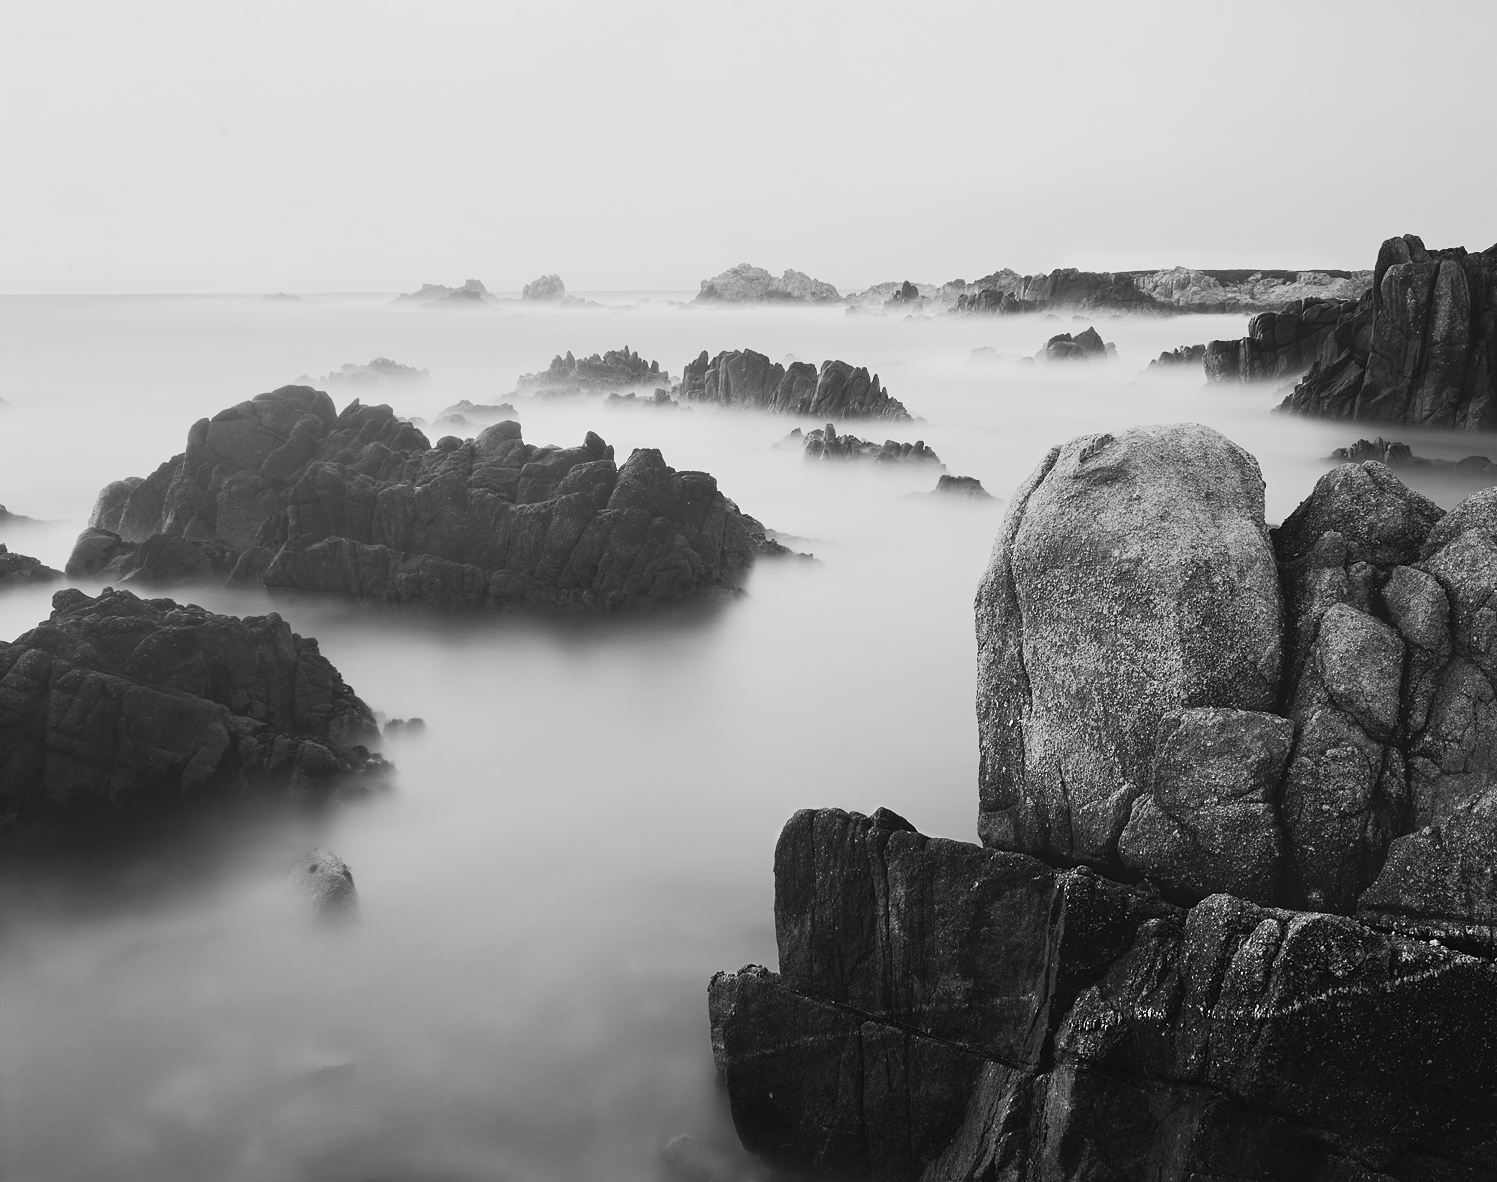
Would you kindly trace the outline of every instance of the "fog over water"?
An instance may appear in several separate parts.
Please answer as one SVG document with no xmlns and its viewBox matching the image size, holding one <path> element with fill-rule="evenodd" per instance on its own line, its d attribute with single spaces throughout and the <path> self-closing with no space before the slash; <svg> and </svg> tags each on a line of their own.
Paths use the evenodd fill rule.
<svg viewBox="0 0 1497 1182">
<path fill-rule="evenodd" d="M 1244 334 L 1246 316 L 923 318 L 845 315 L 842 307 L 709 310 L 676 306 L 670 293 L 612 295 L 597 309 L 414 310 L 362 295 L 268 304 L 255 297 L 0 297 L 0 504 L 51 524 L 0 529 L 0 542 L 61 568 L 102 484 L 149 471 L 182 449 L 190 423 L 262 391 L 381 355 L 431 372 L 427 385 L 363 387 L 315 382 L 342 408 L 355 394 L 429 421 L 456 400 L 499 401 L 555 354 L 631 347 L 675 374 L 702 350 L 751 347 L 772 357 L 868 365 L 923 423 L 837 423 L 862 437 L 926 440 L 954 474 L 978 477 L 1003 502 L 985 507 L 903 498 L 935 486 L 930 469 L 804 463 L 798 446 L 774 447 L 801 419 L 716 409 L 609 408 L 594 398 L 517 402 L 526 440 L 571 445 L 595 429 L 625 458 L 633 447 L 659 447 L 672 467 L 709 470 L 729 498 L 819 560 L 761 562 L 740 601 L 642 619 L 448 618 L 217 589 L 173 594 L 235 615 L 278 611 L 320 647 L 376 712 L 427 720 L 425 735 L 387 744 L 399 774 L 388 794 L 312 814 L 265 808 L 207 817 L 116 854 L 7 867 L 0 879 L 0 1172 L 24 1180 L 654 1179 L 659 1146 L 675 1133 L 730 1136 L 710 1061 L 705 986 L 712 971 L 774 961 L 771 860 L 778 829 L 797 807 L 894 808 L 924 832 L 975 841 L 976 765 L 972 599 L 1009 496 L 1050 447 L 1076 434 L 1180 420 L 1212 424 L 1260 459 L 1271 522 L 1291 511 L 1358 428 L 1270 415 L 1281 395 L 1272 386 L 1203 388 L 1200 372 L 1142 374 L 1163 348 Z M 279 877 L 292 858 L 318 844 L 338 852 L 356 875 L 364 920 L 343 932 L 313 930 L 286 910 Z M 1092 324 L 1118 348 L 1116 361 L 1025 366 L 970 361 L 973 348 L 1032 355 L 1050 335 Z M 48 616 L 51 587 L 0 592 L 0 639 L 12 639 Z M 1485 441 L 1398 428 L 1419 455 L 1459 458 Z M 1447 507 L 1473 489 L 1408 478 Z"/>
</svg>

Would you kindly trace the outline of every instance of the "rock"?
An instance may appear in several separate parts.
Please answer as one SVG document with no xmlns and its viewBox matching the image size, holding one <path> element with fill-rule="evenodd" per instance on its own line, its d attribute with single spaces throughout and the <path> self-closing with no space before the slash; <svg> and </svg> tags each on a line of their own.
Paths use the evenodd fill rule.
<svg viewBox="0 0 1497 1182">
<path fill-rule="evenodd" d="M 1051 452 L 1014 498 L 978 598 L 981 791 L 979 829 L 985 844 L 1122 870 L 1116 847 L 1135 801 L 1150 788 L 1159 725 L 1171 713 L 1199 706 L 1260 712 L 1276 706 L 1280 670 L 1282 617 L 1277 576 L 1263 516 L 1263 482 L 1253 458 L 1208 427 L 1141 427 L 1116 435 L 1083 436 Z"/>
<path fill-rule="evenodd" d="M 1334 332 L 1323 341 L 1309 372 L 1282 404 L 1280 410 L 1310 416 L 1470 430 L 1497 430 L 1497 245 L 1477 254 L 1458 248 L 1430 251 L 1416 235 L 1385 240 L 1379 253 L 1372 289 L 1339 318 Z"/>
<path fill-rule="evenodd" d="M 400 295 L 390 302 L 396 304 L 412 304 L 437 307 L 459 307 L 498 303 L 497 299 L 491 295 L 481 281 L 469 278 L 461 287 L 452 288 L 437 284 L 423 284 L 419 291 Z"/>
<path fill-rule="evenodd" d="M 521 299 L 528 301 L 553 302 L 561 301 L 566 295 L 565 286 L 559 275 L 552 274 L 543 276 L 524 286 Z"/>
<path fill-rule="evenodd" d="M 346 921 L 359 917 L 359 899 L 351 870 L 341 858 L 326 849 L 318 848 L 297 859 L 286 871 L 285 881 L 294 898 L 315 918 L 325 921 Z"/>
<path fill-rule="evenodd" d="M 995 498 L 985 490 L 978 478 L 944 474 L 939 477 L 935 489 L 927 493 L 910 495 L 922 497 L 934 497 L 944 500 L 958 500 L 972 502 L 997 502 Z"/>
<path fill-rule="evenodd" d="M 1041 353 L 1036 354 L 1036 359 L 1053 360 L 1087 360 L 1099 357 L 1115 356 L 1116 350 L 1115 345 L 1104 342 L 1094 328 L 1090 327 L 1073 337 L 1070 333 L 1059 334 L 1050 338 Z"/>
<path fill-rule="evenodd" d="M 127 590 L 105 590 L 96 599 L 72 589 L 56 593 L 50 619 L 0 649 L 0 830 L 90 830 L 202 799 L 233 796 L 249 789 L 316 796 L 366 788 L 382 779 L 389 766 L 362 746 L 378 735 L 371 712 L 320 653 L 316 641 L 295 635 L 278 615 L 238 619 L 165 599 L 142 600 Z"/>
<path fill-rule="evenodd" d="M 1211 313 L 1282 312 L 1297 304 L 1325 301 L 1355 301 L 1372 287 L 1372 271 L 1204 271 L 1178 267 L 1157 272 L 1132 274 L 1136 288 L 1155 299 L 1185 311 Z"/>
<path fill-rule="evenodd" d="M 837 433 L 833 424 L 829 423 L 823 428 L 812 430 L 804 438 L 804 458 L 808 461 L 867 458 L 881 464 L 910 463 L 933 464 L 944 470 L 937 455 L 919 439 L 913 444 L 887 440 L 882 445 L 850 435 Z"/>
<path fill-rule="evenodd" d="M 35 519 L 8 511 L 4 505 L 0 505 L 0 528 L 5 528 L 13 526 L 17 526 L 38 524 Z"/>
<path fill-rule="evenodd" d="M 594 393 L 632 388 L 654 388 L 669 378 L 656 361 L 646 361 L 627 347 L 582 359 L 575 359 L 570 351 L 564 356 L 556 356 L 546 371 L 522 375 L 517 381 L 517 391 L 528 391 L 544 395 Z"/>
<path fill-rule="evenodd" d="M 626 394 L 611 393 L 605 398 L 604 405 L 608 407 L 619 407 L 640 406 L 667 409 L 681 409 L 681 404 L 670 396 L 670 390 L 658 387 L 650 398 L 642 398 L 632 391 Z"/>
<path fill-rule="evenodd" d="M 703 303 L 721 302 L 742 303 L 785 302 L 837 302 L 840 298 L 836 288 L 796 271 L 788 270 L 778 279 L 765 270 L 746 263 L 732 268 L 711 279 L 703 280 L 696 301 Z"/>
<path fill-rule="evenodd" d="M 1244 382 L 1277 379 L 1305 372 L 1338 330 L 1338 323 L 1356 306 L 1353 300 L 1298 300 L 1281 310 L 1259 313 L 1249 322 L 1248 337 L 1233 341 L 1212 341 L 1204 347 L 1204 368 L 1208 381 L 1219 382 L 1227 381 Z"/>
<path fill-rule="evenodd" d="M 85 530 L 69 562 L 70 574 L 161 586 L 184 580 L 212 580 L 342 595 L 355 600 L 456 610 L 527 608 L 612 610 L 735 595 L 742 576 L 758 557 L 788 552 L 721 493 L 710 474 L 671 470 L 655 449 L 637 450 L 620 469 L 609 446 L 593 432 L 577 448 L 537 447 L 523 443 L 518 422 L 495 422 L 469 442 L 450 435 L 428 448 L 425 436 L 386 407 L 364 407 L 356 400 L 337 415 L 325 393 L 289 386 L 249 401 L 193 426 L 187 450 L 176 463 L 153 534 L 137 547 L 104 529 Z"/>
<path fill-rule="evenodd" d="M 1199 345 L 1181 346 L 1173 350 L 1162 352 L 1158 358 L 1150 362 L 1147 370 L 1178 368 L 1202 363 L 1206 348 L 1204 344 Z"/>
<path fill-rule="evenodd" d="M 1374 440 L 1358 439 L 1351 447 L 1334 449 L 1329 458 L 1338 463 L 1359 463 L 1374 459 L 1391 468 L 1416 468 L 1435 469 L 1445 473 L 1485 481 L 1497 478 L 1497 463 L 1484 456 L 1469 456 L 1457 461 L 1436 458 L 1432 459 L 1414 455 L 1410 446 L 1400 442 L 1385 440 L 1380 436 Z"/>
<path fill-rule="evenodd" d="M 0 588 L 27 584 L 51 582 L 63 577 L 62 573 L 44 565 L 37 559 L 26 555 L 10 552 L 4 544 L 0 544 Z"/>
<path fill-rule="evenodd" d="M 805 362 L 793 362 L 787 367 L 749 349 L 720 353 L 709 361 L 705 350 L 684 368 L 681 390 L 683 400 L 821 417 L 864 418 L 903 420 L 911 418 L 905 407 L 881 386 L 878 376 L 839 360 L 824 361 L 819 370 Z"/>
<path fill-rule="evenodd" d="M 429 370 L 404 365 L 384 357 L 376 357 L 364 366 L 346 362 L 339 370 L 324 375 L 320 380 L 329 385 L 345 384 L 354 386 L 405 385 L 424 383 L 430 380 Z"/>
</svg>

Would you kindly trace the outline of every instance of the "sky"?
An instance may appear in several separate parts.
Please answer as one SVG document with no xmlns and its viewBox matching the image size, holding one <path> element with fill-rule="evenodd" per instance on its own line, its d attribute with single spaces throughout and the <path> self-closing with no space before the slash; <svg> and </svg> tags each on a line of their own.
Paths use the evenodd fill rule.
<svg viewBox="0 0 1497 1182">
<path fill-rule="evenodd" d="M 891 278 L 935 282 L 1011 268 L 1370 267 L 1384 237 L 1417 232 L 1430 245 L 1483 249 L 1497 240 L 1497 153 L 1492 146 L 1497 3 L 1360 0 L 937 2 L 570 3 L 378 3 L 80 3 L 0 0 L 0 293 L 396 291 L 475 278 L 502 292 L 554 271 L 575 291 L 688 290 L 737 262 L 806 272 L 848 291 Z"/>
</svg>

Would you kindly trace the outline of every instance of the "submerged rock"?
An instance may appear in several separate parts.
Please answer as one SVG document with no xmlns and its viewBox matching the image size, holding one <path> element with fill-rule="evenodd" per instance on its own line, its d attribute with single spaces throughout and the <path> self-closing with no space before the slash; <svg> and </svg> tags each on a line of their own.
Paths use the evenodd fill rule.
<svg viewBox="0 0 1497 1182">
<path fill-rule="evenodd" d="M 921 440 L 912 443 L 887 440 L 882 444 L 845 434 L 838 434 L 833 424 L 829 423 L 823 428 L 813 430 L 805 435 L 803 447 L 804 458 L 809 461 L 840 459 L 872 459 L 875 463 L 888 464 L 909 463 L 934 465 L 945 470 L 936 453 Z"/>
<path fill-rule="evenodd" d="M 977 478 L 944 474 L 939 477 L 935 489 L 925 493 L 908 494 L 913 497 L 928 498 L 933 497 L 945 500 L 955 500 L 971 502 L 996 502 L 997 498 L 988 493 Z"/>
<path fill-rule="evenodd" d="M 37 559 L 26 555 L 10 552 L 5 544 L 0 544 L 0 588 L 21 585 L 52 582 L 63 577 L 63 573 L 47 567 Z"/>
<path fill-rule="evenodd" d="M 518 422 L 494 423 L 469 442 L 448 435 L 430 447 L 424 435 L 385 406 L 365 407 L 356 400 L 337 415 L 327 394 L 304 387 L 287 387 L 240 404 L 192 427 L 186 452 L 166 467 L 158 516 L 146 525 L 133 509 L 147 483 L 116 482 L 102 493 L 96 519 L 109 520 L 116 509 L 147 537 L 137 544 L 96 524 L 79 537 L 68 573 L 157 586 L 184 581 L 218 581 L 342 595 L 360 601 L 454 609 L 555 608 L 610 610 L 732 594 L 755 558 L 786 552 L 722 494 L 710 474 L 670 469 L 655 449 L 636 450 L 620 468 L 606 442 L 591 432 L 578 448 L 538 447 L 524 443 Z"/>
<path fill-rule="evenodd" d="M 359 917 L 359 898 L 351 870 L 341 858 L 326 849 L 318 848 L 297 859 L 288 869 L 285 875 L 286 885 L 300 905 L 318 920 L 351 920 Z"/>
<path fill-rule="evenodd" d="M 238 619 L 167 599 L 141 599 L 128 591 L 107 589 L 95 599 L 75 589 L 56 593 L 50 619 L 0 649 L 0 829 L 72 829 L 106 827 L 118 821 L 201 799 L 253 790 L 313 795 L 365 789 L 383 776 L 389 766 L 363 746 L 378 737 L 373 715 L 309 638 L 294 634 L 278 615 Z"/>
<path fill-rule="evenodd" d="M 792 361 L 787 367 L 751 350 L 723 351 L 710 360 L 705 350 L 684 368 L 681 390 L 683 400 L 810 416 L 902 420 L 911 418 L 905 407 L 880 384 L 878 375 L 840 360 L 824 361 L 819 370 L 808 362 Z"/>
<path fill-rule="evenodd" d="M 1204 344 L 1181 346 L 1173 350 L 1161 352 L 1158 358 L 1150 362 L 1148 370 L 1178 368 L 1202 363 L 1206 348 Z"/>
<path fill-rule="evenodd" d="M 1004 1179 L 1199 1178 L 1487 1178 L 1497 1172 L 1497 828 L 1497 488 L 1480 491 L 1446 515 L 1376 462 L 1340 466 L 1269 536 L 1256 463 L 1205 427 L 1164 427 L 1075 440 L 1052 451 L 1014 499 L 977 601 L 982 846 L 923 836 L 896 814 L 802 810 L 786 826 L 775 851 L 775 921 L 780 973 L 751 966 L 709 984 L 713 1051 L 744 1146 L 783 1173 L 949 1182 Z"/>
</svg>

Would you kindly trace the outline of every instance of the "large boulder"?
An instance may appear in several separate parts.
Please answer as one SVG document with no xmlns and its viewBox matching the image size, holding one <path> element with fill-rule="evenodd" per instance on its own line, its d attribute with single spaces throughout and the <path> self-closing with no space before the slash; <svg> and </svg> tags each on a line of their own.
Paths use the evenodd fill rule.
<svg viewBox="0 0 1497 1182">
<path fill-rule="evenodd" d="M 980 834 L 987 845 L 1121 870 L 1117 845 L 1135 804 L 1151 790 L 1161 723 L 1176 712 L 1201 707 L 1263 712 L 1276 706 L 1280 671 L 1282 616 L 1278 581 L 1263 515 L 1263 482 L 1253 457 L 1208 427 L 1178 425 L 1079 438 L 1051 451 L 1013 500 L 978 598 L 980 777 Z"/>
<path fill-rule="evenodd" d="M 193 800 L 256 789 L 319 795 L 367 786 L 384 772 L 384 762 L 364 748 L 378 736 L 372 713 L 319 651 L 316 640 L 295 635 L 279 616 L 233 618 L 167 599 L 144 600 L 125 590 L 106 590 L 95 599 L 75 589 L 56 593 L 50 619 L 0 649 L 0 829 L 73 829 L 98 827 Z"/>
</svg>

